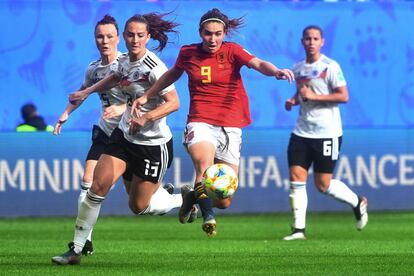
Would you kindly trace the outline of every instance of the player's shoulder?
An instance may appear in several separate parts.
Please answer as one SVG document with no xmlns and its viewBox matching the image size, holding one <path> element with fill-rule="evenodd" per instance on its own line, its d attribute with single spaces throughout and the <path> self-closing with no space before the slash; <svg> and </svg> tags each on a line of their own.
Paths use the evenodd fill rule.
<svg viewBox="0 0 414 276">
<path fill-rule="evenodd" d="M 292 70 L 294 70 L 294 71 L 302 67 L 306 64 L 306 60 L 304 59 L 302 60 L 301 60 L 296 63 L 292 66 Z"/>
<path fill-rule="evenodd" d="M 186 54 L 190 55 L 194 54 L 194 53 L 199 51 L 201 47 L 201 44 L 199 43 L 192 43 L 194 44 L 189 44 L 181 46 L 180 51 L 181 54 Z"/>
<path fill-rule="evenodd" d="M 165 66 L 164 63 L 156 54 L 149 50 L 147 50 L 143 58 L 142 59 L 142 63 L 148 67 L 148 69 L 152 70 L 160 66 Z"/>
<path fill-rule="evenodd" d="M 101 58 L 94 60 L 89 63 L 88 66 L 88 70 L 98 67 L 101 63 L 102 59 L 101 61 Z"/>
<path fill-rule="evenodd" d="M 323 54 L 321 54 L 320 62 L 323 64 L 329 65 L 336 64 L 338 63 L 334 60 L 335 59 L 330 58 Z"/>
</svg>

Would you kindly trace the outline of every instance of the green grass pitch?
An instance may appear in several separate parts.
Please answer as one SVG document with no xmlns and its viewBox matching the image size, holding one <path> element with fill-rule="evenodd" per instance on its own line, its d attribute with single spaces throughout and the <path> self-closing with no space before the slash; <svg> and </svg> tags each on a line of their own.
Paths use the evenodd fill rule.
<svg viewBox="0 0 414 276">
<path fill-rule="evenodd" d="M 94 255 L 82 258 L 79 266 L 59 266 L 52 264 L 50 258 L 66 251 L 67 242 L 73 238 L 74 218 L 36 218 L 0 219 L 0 275 L 195 275 L 414 275 L 414 213 L 370 213 L 368 226 L 361 232 L 356 231 L 353 215 L 349 213 L 312 213 L 308 215 L 307 241 L 283 241 L 282 237 L 289 232 L 290 214 L 242 215 L 218 215 L 218 236 L 209 239 L 201 230 L 201 218 L 192 224 L 181 225 L 175 216 L 152 217 L 148 216 L 106 217 L 99 218 L 94 234 Z"/>
</svg>

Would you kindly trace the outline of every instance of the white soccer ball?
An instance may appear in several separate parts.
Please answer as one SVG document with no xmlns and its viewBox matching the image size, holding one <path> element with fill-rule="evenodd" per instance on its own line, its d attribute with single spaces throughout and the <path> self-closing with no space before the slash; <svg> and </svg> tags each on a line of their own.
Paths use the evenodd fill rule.
<svg viewBox="0 0 414 276">
<path fill-rule="evenodd" d="M 231 196 L 236 192 L 238 185 L 238 179 L 237 175 L 233 169 L 229 166 L 225 164 L 221 163 L 217 163 L 207 168 L 203 175 L 202 182 L 209 197 L 216 199 L 223 199 L 227 198 Z"/>
</svg>

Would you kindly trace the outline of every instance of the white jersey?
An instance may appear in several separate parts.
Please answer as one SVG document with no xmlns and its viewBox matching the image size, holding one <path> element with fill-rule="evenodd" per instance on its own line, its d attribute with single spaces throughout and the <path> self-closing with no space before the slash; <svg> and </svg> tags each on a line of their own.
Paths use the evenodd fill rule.
<svg viewBox="0 0 414 276">
<path fill-rule="evenodd" d="M 148 123 L 137 133 L 133 135 L 129 135 L 129 124 L 132 102 L 136 99 L 140 97 L 168 70 L 166 66 L 153 52 L 146 50 L 145 55 L 139 60 L 131 63 L 127 54 L 122 55 L 119 59 L 119 63 L 118 74 L 122 77 L 121 84 L 122 90 L 128 95 L 128 102 L 127 109 L 123 115 L 119 125 L 124 134 L 124 137 L 131 143 L 143 145 L 159 145 L 164 144 L 172 138 L 172 133 L 166 122 L 166 117 Z M 154 109 L 165 102 L 162 96 L 175 88 L 172 84 L 154 96 L 148 99 L 147 103 L 141 107 L 141 113 L 144 114 Z"/>
<path fill-rule="evenodd" d="M 299 136 L 309 138 L 332 138 L 342 136 L 342 127 L 340 111 L 337 103 L 334 103 L 303 100 L 299 95 L 300 112 L 293 133 Z M 320 58 L 315 62 L 311 64 L 306 63 L 306 59 L 294 65 L 293 69 L 297 85 L 305 84 L 309 85 L 316 94 L 323 95 L 327 95 L 333 93 L 334 89 L 340 87 L 345 86 L 346 82 L 341 69 L 338 63 L 322 54 Z"/>
<path fill-rule="evenodd" d="M 113 73 L 117 71 L 119 64 L 118 58 L 122 55 L 119 51 L 117 58 L 111 63 L 106 65 L 102 65 L 102 60 L 100 59 L 90 63 L 85 74 L 85 78 L 83 83 L 83 87 L 89 87 L 103 79 Z M 118 86 L 109 90 L 100 92 L 99 95 L 101 103 L 101 112 L 103 113 L 104 109 L 112 105 L 121 105 L 126 103 L 127 99 L 125 95 Z M 104 120 L 101 115 L 99 120 L 98 125 L 109 137 L 112 132 L 118 125 L 121 118 L 121 115 Z"/>
</svg>

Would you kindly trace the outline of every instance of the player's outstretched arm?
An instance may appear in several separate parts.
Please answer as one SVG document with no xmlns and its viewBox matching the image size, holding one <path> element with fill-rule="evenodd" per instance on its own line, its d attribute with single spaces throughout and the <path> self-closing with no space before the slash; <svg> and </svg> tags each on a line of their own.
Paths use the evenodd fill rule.
<svg viewBox="0 0 414 276">
<path fill-rule="evenodd" d="M 82 90 L 77 91 L 69 95 L 69 102 L 76 105 L 78 101 L 82 101 L 86 99 L 91 93 L 95 92 L 106 91 L 118 85 L 121 79 L 119 75 L 114 73 L 101 80 L 93 85 L 86 88 Z"/>
<path fill-rule="evenodd" d="M 248 66 L 267 76 L 274 76 L 279 80 L 287 80 L 290 84 L 294 79 L 294 75 L 292 71 L 288 69 L 281 69 L 277 67 L 273 64 L 267 61 L 262 60 L 256 57 L 249 61 Z"/>
</svg>

